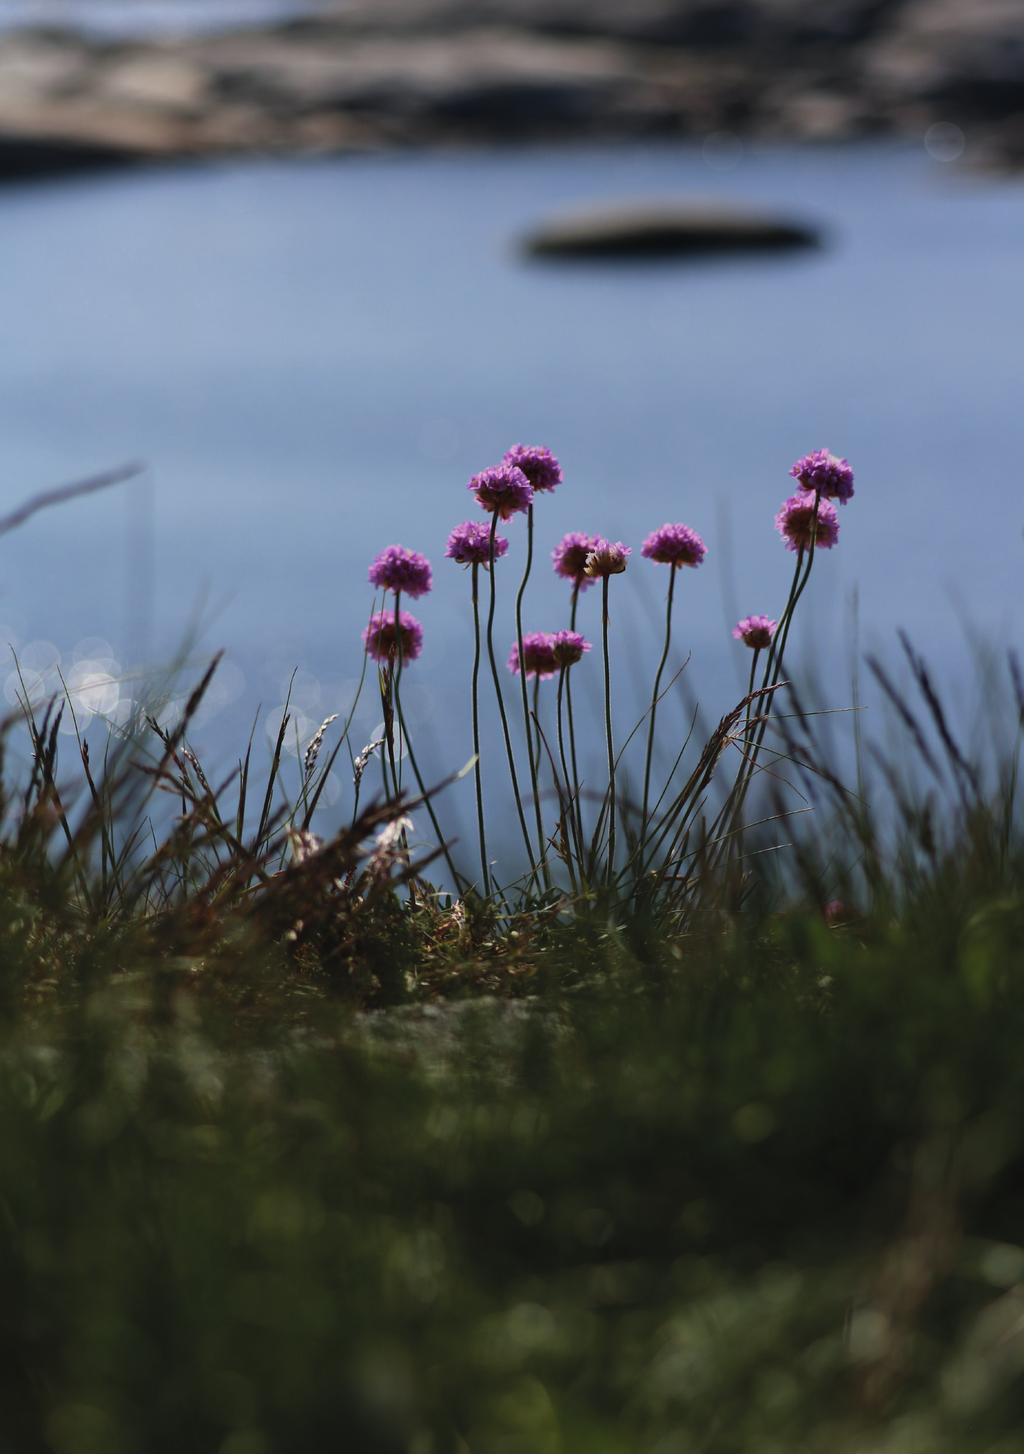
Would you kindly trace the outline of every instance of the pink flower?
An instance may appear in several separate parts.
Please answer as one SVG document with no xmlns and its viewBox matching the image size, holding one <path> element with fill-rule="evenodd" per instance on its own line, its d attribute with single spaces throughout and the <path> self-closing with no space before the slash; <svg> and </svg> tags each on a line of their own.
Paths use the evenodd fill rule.
<svg viewBox="0 0 1024 1454">
<path fill-rule="evenodd" d="M 394 544 L 388 547 L 379 554 L 370 566 L 369 579 L 374 586 L 403 593 L 411 597 L 419 597 L 430 591 L 432 584 L 432 574 L 429 562 L 423 555 Z"/>
<path fill-rule="evenodd" d="M 583 654 L 591 650 L 591 645 L 580 633 L 569 630 L 562 630 L 553 634 L 550 639 L 554 660 L 559 667 L 568 667 L 579 662 Z"/>
<path fill-rule="evenodd" d="M 484 522 L 472 521 L 454 527 L 448 538 L 445 556 L 463 565 L 481 565 L 488 569 L 490 562 L 490 526 Z M 506 538 L 495 535 L 493 544 L 495 560 L 506 554 L 509 544 Z"/>
<path fill-rule="evenodd" d="M 665 524 L 647 537 L 641 549 L 642 556 L 657 563 L 664 563 L 676 568 L 687 566 L 696 567 L 701 564 L 706 554 L 706 546 L 698 533 L 686 525 L 678 524 Z"/>
<path fill-rule="evenodd" d="M 550 492 L 563 481 L 562 471 L 558 461 L 548 448 L 541 446 L 528 446 L 521 444 L 516 444 L 505 453 L 502 464 L 517 467 L 526 477 L 535 492 Z"/>
<path fill-rule="evenodd" d="M 503 521 L 517 513 L 524 512 L 532 505 L 534 490 L 523 471 L 514 466 L 502 464 L 485 470 L 474 476 L 469 482 L 468 487 L 474 494 L 481 507 L 492 514 L 496 512 Z"/>
<path fill-rule="evenodd" d="M 555 656 L 553 643 L 554 639 L 550 633 L 535 632 L 523 635 L 523 660 L 525 668 L 525 675 L 541 678 L 553 676 L 558 668 Z M 508 661 L 509 670 L 516 674 L 520 672 L 520 661 L 518 641 L 512 645 Z"/>
<path fill-rule="evenodd" d="M 375 660 L 388 663 L 394 660 L 400 647 L 402 663 L 414 660 L 421 654 L 423 642 L 423 631 L 421 623 L 408 612 L 400 611 L 399 624 L 397 634 L 394 612 L 382 612 L 373 615 L 363 633 L 363 639 L 366 650 Z"/>
<path fill-rule="evenodd" d="M 801 489 L 820 494 L 824 498 L 836 498 L 843 505 L 854 495 L 854 473 L 848 461 L 837 457 L 826 450 L 817 450 L 797 461 L 790 470 L 790 475 L 797 480 Z"/>
<path fill-rule="evenodd" d="M 813 541 L 816 549 L 830 549 L 837 543 L 839 532 L 838 516 L 835 507 L 825 498 L 818 499 L 817 524 L 815 531 L 815 496 L 804 492 L 788 498 L 780 508 L 775 519 L 776 526 L 790 551 L 809 549 Z"/>
<path fill-rule="evenodd" d="M 741 619 L 733 629 L 732 636 L 753 649 L 763 649 L 768 647 L 777 628 L 778 622 L 763 615 L 756 615 Z"/>
<path fill-rule="evenodd" d="M 578 532 L 569 532 L 551 553 L 555 572 L 580 590 L 584 590 L 594 583 L 592 578 L 586 575 L 586 563 L 588 555 L 598 542 L 599 537 Z"/>
</svg>

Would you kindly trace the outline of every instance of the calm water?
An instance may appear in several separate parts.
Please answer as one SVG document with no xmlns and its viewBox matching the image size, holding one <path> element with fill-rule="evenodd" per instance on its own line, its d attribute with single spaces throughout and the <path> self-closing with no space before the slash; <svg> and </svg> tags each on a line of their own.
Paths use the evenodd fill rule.
<svg viewBox="0 0 1024 1454">
<path fill-rule="evenodd" d="M 0 195 L 3 348 L 0 352 L 0 461 L 6 501 L 131 457 L 148 461 L 143 485 L 46 515 L 0 545 L 0 623 L 40 670 L 58 648 L 66 670 L 167 659 L 193 617 L 205 646 L 227 645 L 231 666 L 203 730 L 214 749 L 238 738 L 245 713 L 278 707 L 293 666 L 304 730 L 347 702 L 359 664 L 367 559 L 393 539 L 426 551 L 435 562 L 436 593 L 422 604 L 428 644 L 407 690 L 450 761 L 467 757 L 465 576 L 441 557 L 448 527 L 473 513 L 464 481 L 516 439 L 548 441 L 562 458 L 568 483 L 538 509 L 540 568 L 527 627 L 561 624 L 565 597 L 548 569 L 547 551 L 565 529 L 592 529 L 633 543 L 666 518 L 695 524 L 710 544 L 707 566 L 685 578 L 678 641 L 693 653 L 688 679 L 711 714 L 733 694 L 742 664 L 727 632 L 738 613 L 779 610 L 792 564 L 771 527 L 794 457 L 821 444 L 849 456 L 858 470 L 857 499 L 843 512 L 841 547 L 822 559 L 807 603 L 805 645 L 820 667 L 846 663 L 851 594 L 858 588 L 864 637 L 886 642 L 900 625 L 952 665 L 963 660 L 960 620 L 1020 638 L 1024 413 L 1020 406 L 1024 185 L 955 176 L 913 147 L 754 151 L 727 173 L 707 167 L 698 149 L 665 146 L 596 151 L 536 151 L 217 167 L 34 186 Z M 777 206 L 824 224 L 830 244 L 818 254 L 682 264 L 546 266 L 521 260 L 514 241 L 527 225 L 570 203 L 698 194 Z M 620 651 L 640 680 L 650 680 L 663 575 L 639 560 L 615 589 Z M 585 630 L 597 629 L 596 603 L 587 601 Z"/>
</svg>

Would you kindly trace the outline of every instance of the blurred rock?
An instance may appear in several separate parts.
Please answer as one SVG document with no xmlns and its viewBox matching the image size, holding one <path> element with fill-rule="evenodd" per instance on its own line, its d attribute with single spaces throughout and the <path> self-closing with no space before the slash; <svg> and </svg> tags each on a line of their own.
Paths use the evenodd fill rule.
<svg viewBox="0 0 1024 1454">
<path fill-rule="evenodd" d="M 229 152 L 323 151 L 473 141 L 730 134 L 833 140 L 884 129 L 922 136 L 935 122 L 956 125 L 966 134 L 968 160 L 1020 157 L 1020 119 L 1024 114 L 1024 0 L 778 0 L 470 0 L 348 0 L 323 16 L 262 31 L 173 40 L 101 42 L 58 32 L 7 34 L 0 42 L 0 174 Z"/>
<path fill-rule="evenodd" d="M 692 204 L 684 206 L 666 204 L 622 207 L 580 213 L 550 222 L 523 239 L 526 252 L 539 257 L 597 259 L 682 256 L 743 251 L 785 250 L 816 245 L 821 240 L 816 230 L 798 221 L 748 212 L 715 204 Z"/>
</svg>

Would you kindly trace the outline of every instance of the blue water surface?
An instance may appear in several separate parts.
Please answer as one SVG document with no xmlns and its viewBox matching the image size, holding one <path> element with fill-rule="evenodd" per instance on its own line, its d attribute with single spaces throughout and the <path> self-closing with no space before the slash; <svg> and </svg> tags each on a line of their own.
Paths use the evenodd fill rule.
<svg viewBox="0 0 1024 1454">
<path fill-rule="evenodd" d="M 431 765 L 460 765 L 469 756 L 467 578 L 442 556 L 448 528 L 475 513 L 465 480 L 516 440 L 549 442 L 563 460 L 567 483 L 537 507 L 538 567 L 526 628 L 564 625 L 566 596 L 547 559 L 563 530 L 591 529 L 633 544 L 666 519 L 692 523 L 708 540 L 708 563 L 681 583 L 676 634 L 689 688 L 712 718 L 734 697 L 746 663 L 728 633 L 738 614 L 779 611 L 793 566 L 771 524 L 797 455 L 823 445 L 848 456 L 857 470 L 857 497 L 843 512 L 840 546 L 817 564 L 796 646 L 844 694 L 855 590 L 864 640 L 887 645 L 901 626 L 955 678 L 966 668 L 965 619 L 989 639 L 1020 639 L 1022 546 L 1020 362 L 1024 185 L 949 171 L 915 147 L 888 144 L 829 149 L 754 148 L 723 172 L 691 146 L 524 150 L 220 165 L 33 185 L 0 193 L 0 463 L 5 501 L 131 457 L 148 464 L 141 484 L 48 514 L 0 544 L 0 625 L 33 661 L 116 662 L 119 674 L 169 659 L 192 618 L 203 650 L 226 645 L 230 669 L 200 733 L 209 752 L 236 752 L 243 721 L 260 701 L 272 718 L 296 666 L 300 737 L 349 701 L 360 662 L 359 627 L 369 608 L 366 565 L 378 547 L 397 540 L 431 555 L 437 588 L 421 605 L 428 645 L 406 680 Z M 826 230 L 821 251 L 681 263 L 546 265 L 523 258 L 516 241 L 534 223 L 575 204 L 700 196 L 734 200 L 805 217 Z M 614 586 L 612 631 L 622 684 L 642 696 L 657 660 L 664 574 L 637 556 Z M 522 559 L 522 524 L 513 524 L 513 552 L 501 571 L 506 600 Z M 590 636 L 600 629 L 593 591 L 580 618 Z M 371 732 L 380 714 L 370 703 L 358 731 Z M 501 654 L 512 636 L 503 616 Z"/>
</svg>

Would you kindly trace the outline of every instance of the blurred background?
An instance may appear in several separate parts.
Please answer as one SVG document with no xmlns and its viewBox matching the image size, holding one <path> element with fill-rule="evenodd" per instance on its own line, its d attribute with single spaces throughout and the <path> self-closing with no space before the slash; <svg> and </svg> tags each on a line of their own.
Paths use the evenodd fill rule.
<svg viewBox="0 0 1024 1454">
<path fill-rule="evenodd" d="M 781 611 L 792 565 L 771 526 L 796 456 L 823 446 L 851 458 L 859 482 L 836 549 L 818 565 L 797 645 L 840 706 L 848 702 L 853 629 L 885 651 L 901 626 L 957 678 L 980 640 L 1019 640 L 1022 550 L 1020 340 L 1024 331 L 1024 6 L 1017 0 L 159 0 L 3 0 L 0 4 L 0 467 L 8 501 L 132 457 L 146 462 L 138 483 L 46 515 L 0 545 L 0 623 L 38 696 L 69 677 L 83 722 L 126 719 L 144 673 L 174 661 L 190 628 L 192 661 L 220 645 L 228 652 L 202 721 L 198 748 L 231 759 L 261 703 L 260 742 L 276 730 L 290 677 L 300 746 L 328 713 L 347 711 L 359 672 L 369 559 L 394 540 L 429 554 L 437 588 L 421 605 L 427 644 L 404 689 L 432 771 L 468 758 L 468 580 L 442 555 L 449 527 L 474 514 L 465 481 L 518 440 L 549 443 L 562 460 L 567 483 L 537 509 L 539 560 L 526 629 L 563 626 L 568 604 L 547 557 L 564 530 L 598 531 L 634 545 L 663 520 L 684 520 L 705 535 L 710 555 L 679 596 L 678 664 L 689 653 L 684 690 L 713 718 L 733 702 L 747 665 L 728 633 L 738 614 Z M 662 574 L 638 553 L 614 594 L 623 690 L 648 691 L 660 643 Z M 597 258 L 531 253 L 529 239 L 581 211 L 583 235 L 612 232 L 614 247 Z M 636 255 L 653 225 L 680 251 Z M 380 716 L 369 695 L 357 721 L 357 750 Z M 521 525 L 513 525 L 506 602 L 522 557 Z M 586 600 L 580 624 L 598 633 L 596 601 Z M 18 682 L 9 664 L 0 679 L 12 703 Z M 782 232 L 804 246 L 768 246 Z"/>
</svg>

